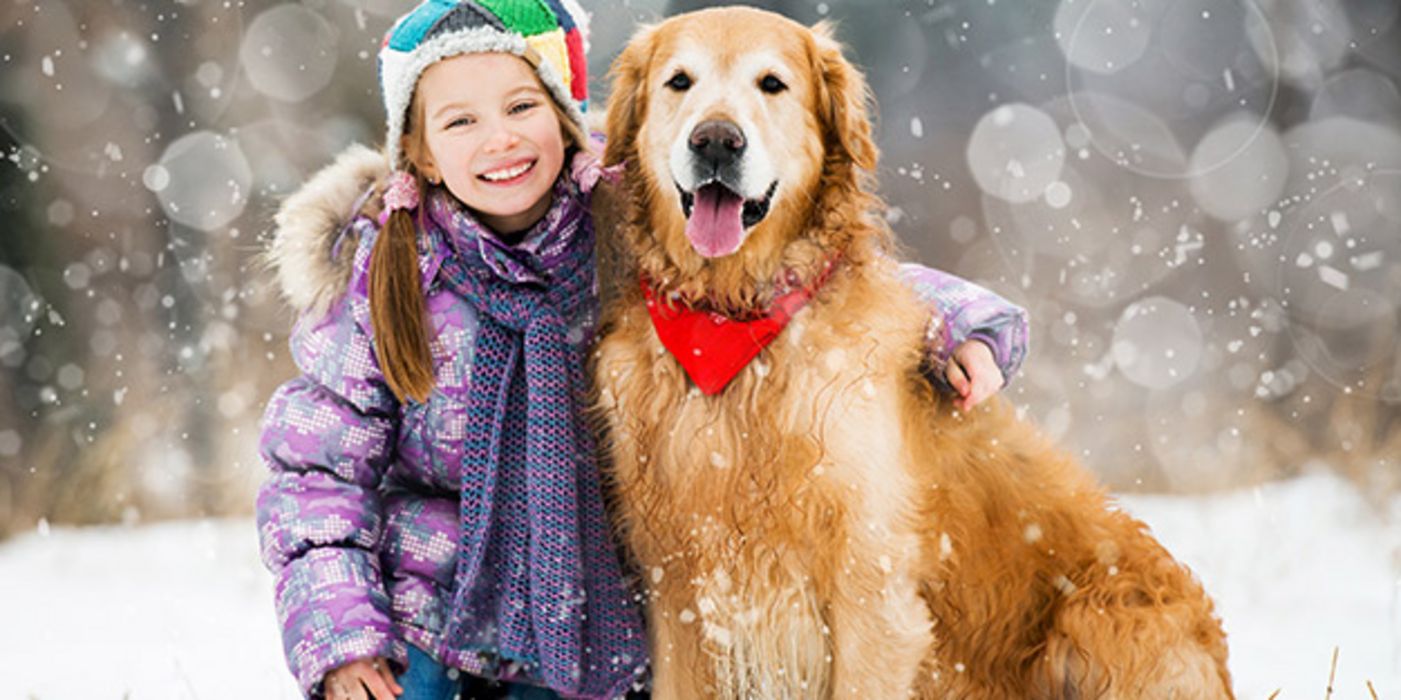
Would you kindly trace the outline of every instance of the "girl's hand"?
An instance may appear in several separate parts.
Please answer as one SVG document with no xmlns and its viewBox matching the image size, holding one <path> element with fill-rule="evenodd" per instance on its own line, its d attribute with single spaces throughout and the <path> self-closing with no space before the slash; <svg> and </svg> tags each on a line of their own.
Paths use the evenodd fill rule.
<svg viewBox="0 0 1401 700">
<path fill-rule="evenodd" d="M 945 373 L 948 384 L 959 394 L 954 403 L 958 409 L 966 412 L 1001 389 L 1005 381 L 990 348 L 983 342 L 976 340 L 968 340 L 959 345 L 953 354 L 951 361 L 947 363 Z"/>
<path fill-rule="evenodd" d="M 381 657 L 351 661 L 327 673 L 324 682 L 326 700 L 393 700 L 403 692 L 403 688 L 397 683 L 387 660 Z"/>
</svg>

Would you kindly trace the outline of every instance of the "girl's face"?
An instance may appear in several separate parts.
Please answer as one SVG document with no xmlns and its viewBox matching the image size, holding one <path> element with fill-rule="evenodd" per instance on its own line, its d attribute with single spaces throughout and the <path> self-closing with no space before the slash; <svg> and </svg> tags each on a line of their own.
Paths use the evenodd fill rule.
<svg viewBox="0 0 1401 700">
<path fill-rule="evenodd" d="M 417 87 L 427 152 L 420 168 L 428 179 L 440 179 L 457 199 L 474 211 L 481 222 L 500 234 L 522 232 L 540 219 L 551 206 L 552 187 L 563 166 L 565 145 L 560 120 L 533 68 L 521 58 L 505 53 L 463 54 L 436 62 L 423 72 Z"/>
</svg>

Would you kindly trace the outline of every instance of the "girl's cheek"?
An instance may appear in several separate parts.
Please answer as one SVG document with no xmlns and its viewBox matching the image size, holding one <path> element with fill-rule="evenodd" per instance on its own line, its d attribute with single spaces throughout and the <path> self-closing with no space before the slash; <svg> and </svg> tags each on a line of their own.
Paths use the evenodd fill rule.
<svg viewBox="0 0 1401 700">
<path fill-rule="evenodd" d="M 556 178 L 569 164 L 565 160 L 565 153 L 563 147 L 558 147 L 552 155 L 555 163 L 559 163 L 553 174 Z"/>
</svg>

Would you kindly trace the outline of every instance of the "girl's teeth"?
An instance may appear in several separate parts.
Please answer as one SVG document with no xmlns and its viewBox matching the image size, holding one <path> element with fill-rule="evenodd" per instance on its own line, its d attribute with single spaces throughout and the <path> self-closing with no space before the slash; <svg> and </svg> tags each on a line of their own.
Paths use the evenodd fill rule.
<svg viewBox="0 0 1401 700">
<path fill-rule="evenodd" d="M 508 180 L 518 176 L 528 170 L 533 166 L 533 162 L 527 162 L 513 168 L 506 169 L 490 172 L 483 175 L 484 178 L 491 181 L 497 181 Z"/>
</svg>

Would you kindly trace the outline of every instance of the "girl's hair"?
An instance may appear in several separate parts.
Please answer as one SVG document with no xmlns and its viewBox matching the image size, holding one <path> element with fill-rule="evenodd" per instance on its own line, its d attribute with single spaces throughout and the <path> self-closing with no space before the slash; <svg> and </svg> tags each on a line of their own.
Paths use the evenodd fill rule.
<svg viewBox="0 0 1401 700">
<path fill-rule="evenodd" d="M 434 387 L 435 381 L 418 260 L 417 237 L 414 216 L 408 210 L 398 209 L 390 213 L 372 249 L 368 275 L 369 308 L 378 364 L 389 388 L 400 402 L 410 398 L 419 403 L 426 402 Z M 404 157 L 408 162 L 406 170 L 412 174 L 421 193 L 426 193 L 427 184 L 420 165 L 426 161 L 427 151 L 422 103 L 416 91 L 410 103 L 404 138 Z M 565 138 L 565 168 L 575 149 L 587 148 L 588 142 L 581 129 L 546 90 L 546 100 L 555 113 Z M 427 204 L 425 197 L 420 199 L 420 210 Z"/>
</svg>

